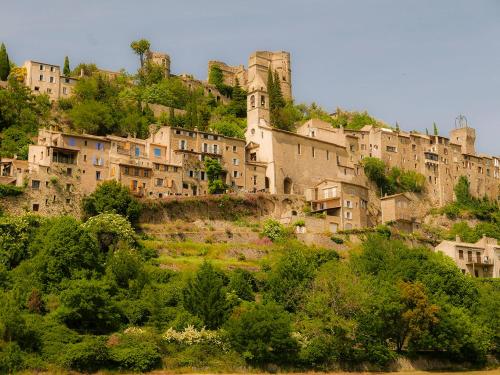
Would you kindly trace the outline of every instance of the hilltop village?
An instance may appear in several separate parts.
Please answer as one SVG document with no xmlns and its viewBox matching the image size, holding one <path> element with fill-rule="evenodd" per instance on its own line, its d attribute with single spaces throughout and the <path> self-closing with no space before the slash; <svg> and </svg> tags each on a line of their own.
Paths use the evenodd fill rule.
<svg viewBox="0 0 500 375">
<path fill-rule="evenodd" d="M 30 192 L 30 209 L 35 212 L 58 213 L 65 206 L 78 205 L 81 197 L 92 192 L 100 182 L 113 179 L 127 186 L 138 196 L 152 199 L 173 196 L 209 195 L 208 177 L 204 162 L 207 157 L 217 160 L 222 167 L 221 178 L 228 192 L 237 192 L 303 195 L 310 203 L 313 211 L 327 213 L 332 232 L 375 225 L 382 220 L 382 203 L 369 201 L 370 181 L 362 167 L 365 158 L 381 158 L 386 167 L 415 172 L 420 177 L 418 190 L 424 192 L 432 207 L 442 206 L 454 200 L 453 188 L 461 175 L 469 178 L 471 195 L 478 198 L 487 197 L 494 200 L 499 196 L 500 158 L 479 153 L 475 150 L 476 130 L 460 121 L 447 137 L 437 134 L 429 135 L 369 124 L 358 129 L 335 128 L 325 120 L 313 118 L 295 126 L 293 131 L 284 130 L 272 125 L 267 73 L 271 70 L 278 79 L 283 98 L 292 99 L 292 82 L 290 53 L 259 51 L 250 56 L 247 69 L 243 65 L 234 67 L 215 61 L 208 62 L 209 74 L 216 66 L 222 74 L 224 84 L 230 86 L 238 82 L 247 94 L 245 139 L 240 139 L 194 128 L 188 129 L 169 125 L 151 124 L 146 138 L 116 136 L 111 134 L 100 136 L 65 131 L 54 127 L 40 130 L 34 144 L 29 146 L 28 160 L 2 159 L 1 175 L 3 180 L 20 186 L 27 181 Z M 45 93 L 54 101 L 71 96 L 73 88 L 79 78 L 62 75 L 60 66 L 28 60 L 23 66 L 26 75 L 23 82 L 35 93 Z M 213 84 L 182 75 L 183 82 L 190 88 L 196 85 L 219 101 L 229 100 Z M 170 57 L 165 53 L 147 52 L 145 57 L 160 68 L 165 77 L 170 77 Z M 420 219 L 397 204 L 392 215 L 386 217 L 384 221 L 402 220 L 411 223 Z M 56 176 L 68 193 L 63 200 L 53 194 L 53 186 L 48 182 Z M 117 79 L 120 72 L 96 71 L 110 79 Z M 396 199 L 383 194 L 384 207 L 396 203 Z M 370 202 L 378 206 L 371 213 L 368 209 Z M 156 110 L 170 111 L 156 104 Z"/>
<path fill-rule="evenodd" d="M 91 63 L 80 63 L 71 70 L 68 56 L 62 66 L 32 59 L 18 66 L 8 61 L 4 45 L 0 45 L 0 310 L 0 374 L 20 371 L 47 372 L 150 371 L 240 373 L 299 371 L 366 371 L 441 370 L 498 367 L 500 348 L 498 329 L 500 318 L 500 209 L 500 155 L 483 155 L 476 148 L 476 132 L 462 115 L 446 137 L 434 123 L 432 131 L 407 131 L 363 113 L 337 108 L 333 114 L 314 104 L 296 104 L 293 100 L 291 55 L 287 52 L 254 51 L 245 65 L 232 66 L 220 61 L 209 61 L 206 81 L 172 71 L 170 55 L 152 51 L 147 40 L 131 42 L 140 64 L 136 73 L 105 70 Z"/>
</svg>

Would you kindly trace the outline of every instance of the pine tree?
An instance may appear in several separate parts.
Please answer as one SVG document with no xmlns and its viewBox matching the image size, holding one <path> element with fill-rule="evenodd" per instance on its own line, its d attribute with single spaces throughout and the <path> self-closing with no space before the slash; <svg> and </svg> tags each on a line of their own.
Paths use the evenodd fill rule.
<svg viewBox="0 0 500 375">
<path fill-rule="evenodd" d="M 68 55 L 67 57 L 66 55 L 64 61 L 63 74 L 64 76 L 68 77 L 72 74 L 71 73 L 69 61 Z"/>
<path fill-rule="evenodd" d="M 10 63 L 8 55 L 4 43 L 2 43 L 0 47 L 0 80 L 6 81 L 10 73 Z"/>
<path fill-rule="evenodd" d="M 226 299 L 226 293 L 221 276 L 219 274 L 210 263 L 204 262 L 198 270 L 195 276 L 189 281 L 187 286 L 183 292 L 183 296 L 184 306 L 187 310 L 201 319 L 208 329 L 218 329 L 224 322 L 228 313 L 228 303 Z"/>
<path fill-rule="evenodd" d="M 426 131 L 426 135 L 429 135 L 429 131 L 427 127 L 425 130 Z"/>
<path fill-rule="evenodd" d="M 267 89 L 269 100 L 269 108 L 271 109 L 273 108 L 274 100 L 274 93 L 275 93 L 273 80 L 273 76 L 270 66 L 268 70 L 267 83 Z"/>
<path fill-rule="evenodd" d="M 242 118 L 246 117 L 246 97 L 247 93 L 241 87 L 237 78 L 236 77 L 235 84 L 232 90 L 232 99 L 229 105 L 228 111 L 233 114 L 238 118 Z"/>
<path fill-rule="evenodd" d="M 396 131 L 399 132 L 400 132 L 400 127 L 398 122 L 396 122 Z"/>
<path fill-rule="evenodd" d="M 433 123 L 433 132 L 435 136 L 438 136 L 439 134 L 438 128 L 436 123 L 434 121 Z"/>
</svg>

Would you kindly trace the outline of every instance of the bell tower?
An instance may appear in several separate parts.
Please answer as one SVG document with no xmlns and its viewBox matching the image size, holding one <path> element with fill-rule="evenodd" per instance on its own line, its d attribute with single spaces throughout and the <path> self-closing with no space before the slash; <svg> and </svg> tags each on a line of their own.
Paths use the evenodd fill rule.
<svg viewBox="0 0 500 375">
<path fill-rule="evenodd" d="M 476 138 L 475 129 L 468 126 L 467 120 L 465 116 L 459 115 L 455 121 L 455 128 L 451 130 L 450 135 L 450 141 L 457 144 L 461 145 L 461 153 L 475 155 L 475 142 Z"/>
<path fill-rule="evenodd" d="M 270 122 L 269 99 L 267 93 L 264 88 L 255 88 L 247 94 L 247 122 L 248 126 L 255 125 L 265 125 L 269 126 Z M 263 121 L 266 124 L 262 124 Z"/>
</svg>

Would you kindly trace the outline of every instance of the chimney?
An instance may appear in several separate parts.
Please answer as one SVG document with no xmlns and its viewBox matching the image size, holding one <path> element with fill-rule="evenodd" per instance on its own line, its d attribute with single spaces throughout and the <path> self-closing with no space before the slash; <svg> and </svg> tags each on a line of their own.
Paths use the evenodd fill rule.
<svg viewBox="0 0 500 375">
<path fill-rule="evenodd" d="M 456 235 L 455 241 L 457 242 L 461 242 L 461 239 L 459 235 Z"/>
</svg>

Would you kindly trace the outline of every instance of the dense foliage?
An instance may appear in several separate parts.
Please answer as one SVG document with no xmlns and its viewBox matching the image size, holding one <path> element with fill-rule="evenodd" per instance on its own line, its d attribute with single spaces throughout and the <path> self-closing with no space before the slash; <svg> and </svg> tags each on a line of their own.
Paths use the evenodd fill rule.
<svg viewBox="0 0 500 375">
<path fill-rule="evenodd" d="M 0 218 L 0 296 L 3 302 L 0 308 L 0 364 L 2 373 L 26 368 L 43 369 L 53 366 L 82 371 L 109 369 L 147 371 L 162 366 L 162 360 L 174 367 L 238 363 L 267 368 L 271 365 L 301 368 L 329 369 L 340 363 L 347 365 L 366 361 L 383 368 L 399 354 L 438 353 L 455 361 L 471 361 L 480 365 L 489 353 L 497 353 L 500 344 L 498 334 L 500 287 L 493 279 L 480 282 L 462 274 L 450 259 L 424 248 L 411 248 L 401 242 L 377 235 L 367 238 L 359 251 L 353 251 L 349 260 L 341 260 L 336 252 L 303 245 L 283 235 L 275 245 L 280 249 L 271 262 L 255 273 L 240 269 L 228 271 L 208 262 L 202 263 L 196 271 L 173 271 L 161 268 L 154 253 L 144 247 L 127 219 L 119 214 L 125 206 L 112 204 L 97 207 L 116 207 L 113 211 L 107 209 L 83 223 L 69 216 L 45 219 L 34 216 Z"/>
<path fill-rule="evenodd" d="M 378 158 L 372 157 L 363 158 L 363 164 L 365 173 L 368 178 L 375 183 L 380 190 L 381 195 L 389 195 L 404 192 L 422 192 L 425 184 L 425 176 L 417 172 L 409 170 L 402 170 L 396 167 L 392 167 L 389 171 L 384 161 Z"/>
</svg>

